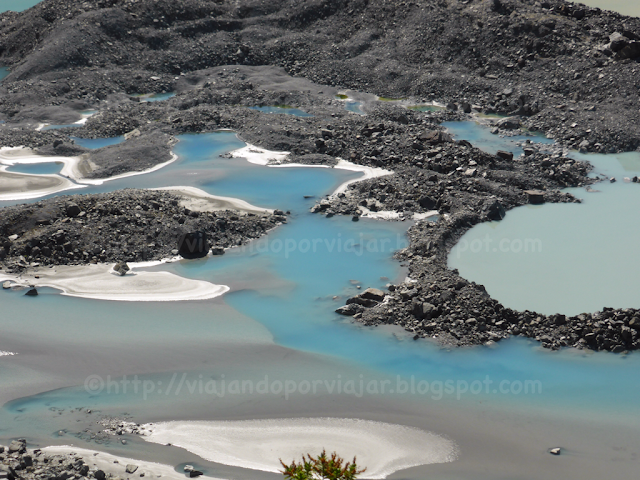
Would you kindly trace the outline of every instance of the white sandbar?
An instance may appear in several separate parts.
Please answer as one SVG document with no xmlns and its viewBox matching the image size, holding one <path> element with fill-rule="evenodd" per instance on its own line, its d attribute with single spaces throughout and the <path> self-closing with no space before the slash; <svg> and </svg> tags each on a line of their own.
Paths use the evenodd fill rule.
<svg viewBox="0 0 640 480">
<path fill-rule="evenodd" d="M 86 186 L 76 184 L 65 178 L 58 175 L 39 175 L 11 172 L 7 172 L 7 166 L 0 166 L 0 201 L 19 200 L 24 200 L 37 198 L 69 190 L 83 188 Z"/>
<path fill-rule="evenodd" d="M 140 266 L 130 263 L 131 271 L 124 276 L 113 274 L 112 265 L 104 264 L 76 266 L 65 266 L 38 269 L 19 276 L 0 273 L 0 281 L 8 280 L 20 285 L 42 287 L 49 287 L 61 290 L 63 295 L 91 299 L 121 301 L 178 301 L 211 299 L 222 295 L 230 290 L 227 286 L 181 277 L 172 273 L 163 271 L 136 271 Z"/>
<path fill-rule="evenodd" d="M 186 186 L 173 186 L 169 187 L 152 188 L 153 191 L 172 191 L 184 197 L 180 205 L 194 211 L 203 212 L 208 212 L 226 210 L 238 210 L 243 212 L 260 214 L 269 213 L 273 213 L 273 210 L 255 206 L 243 200 L 231 197 L 212 195 L 198 188 Z"/>
<path fill-rule="evenodd" d="M 323 418 L 283 419 L 239 421 L 217 421 L 169 422 L 146 425 L 147 434 L 143 438 L 148 441 L 161 444 L 171 443 L 207 460 L 227 465 L 270 472 L 281 471 L 280 458 L 287 464 L 307 453 L 318 454 L 324 447 L 329 453 L 336 451 L 341 457 L 350 460 L 356 455 L 358 464 L 368 469 L 361 477 L 369 479 L 382 479 L 396 471 L 420 465 L 450 462 L 456 459 L 458 450 L 455 443 L 442 437 L 423 430 L 399 425 L 355 419 Z"/>
<path fill-rule="evenodd" d="M 249 144 L 244 147 L 230 152 L 230 155 L 234 158 L 244 158 L 251 163 L 270 167 L 281 168 L 293 167 L 330 168 L 334 168 L 363 173 L 363 176 L 358 178 L 347 181 L 340 185 L 333 193 L 333 195 L 345 192 L 350 184 L 369 179 L 393 174 L 393 172 L 385 169 L 360 165 L 338 158 L 338 162 L 335 166 L 325 165 L 313 165 L 293 163 L 282 163 L 291 152 L 281 152 L 271 151 Z"/>
<path fill-rule="evenodd" d="M 160 478 L 178 480 L 185 480 L 185 473 L 177 472 L 172 466 L 153 462 L 146 462 L 129 458 L 116 456 L 108 453 L 102 452 L 70 446 L 51 446 L 41 449 L 46 455 L 75 455 L 81 457 L 85 463 L 92 471 L 101 470 L 108 474 L 112 474 L 121 478 L 126 478 L 141 477 L 143 473 L 145 478 Z M 138 467 L 134 474 L 130 474 L 126 473 L 126 467 L 129 463 Z"/>
<path fill-rule="evenodd" d="M 230 152 L 230 155 L 234 158 L 244 158 L 251 163 L 261 165 L 267 165 L 270 161 L 279 162 L 283 161 L 291 152 L 280 152 L 270 151 L 247 143 L 245 147 Z"/>
<path fill-rule="evenodd" d="M 83 185 L 76 185 L 66 180 L 72 186 L 63 189 L 80 188 L 84 185 L 101 185 L 106 182 L 128 177 L 147 174 L 158 170 L 176 161 L 178 157 L 175 153 L 171 153 L 171 159 L 166 162 L 156 165 L 146 170 L 129 172 L 105 178 L 95 179 L 84 178 L 99 167 L 92 163 L 87 155 L 75 157 L 49 156 L 38 155 L 33 150 L 23 147 L 0 147 L 0 165 L 9 166 L 20 164 L 30 164 L 58 162 L 65 164 L 59 175 L 31 175 L 31 177 L 51 179 L 64 177 Z M 42 193 L 34 190 L 29 197 L 11 198 L 18 199 L 35 198 L 57 192 L 62 190 L 59 189 Z M 7 173 L 4 175 L 18 175 L 25 176 L 24 174 Z M 3 198 L 8 201 L 10 198 Z"/>
</svg>

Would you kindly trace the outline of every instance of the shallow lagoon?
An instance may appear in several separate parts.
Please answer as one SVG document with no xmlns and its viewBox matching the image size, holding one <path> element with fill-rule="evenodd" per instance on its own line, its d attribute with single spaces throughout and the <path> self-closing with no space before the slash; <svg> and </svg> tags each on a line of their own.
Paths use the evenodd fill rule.
<svg viewBox="0 0 640 480">
<path fill-rule="evenodd" d="M 523 153 L 522 144 L 528 141 L 532 143 L 546 144 L 551 145 L 554 141 L 541 135 L 516 135 L 508 137 L 501 137 L 497 135 L 490 134 L 487 128 L 483 127 L 479 124 L 472 121 L 460 122 L 461 121 L 443 122 L 442 125 L 457 140 L 466 140 L 473 144 L 473 146 L 482 150 L 488 153 L 495 154 L 499 150 L 505 150 L 511 152 L 517 157 Z"/>
<path fill-rule="evenodd" d="M 547 314 L 558 313 L 573 315 L 585 312 L 601 311 L 603 307 L 626 308 L 640 308 L 640 298 L 637 294 L 640 284 L 640 258 L 636 253 L 640 230 L 635 220 L 640 199 L 640 185 L 623 181 L 624 177 L 632 177 L 640 174 L 640 153 L 630 153 L 615 155 L 584 155 L 573 153 L 572 157 L 592 162 L 595 168 L 594 172 L 617 178 L 617 183 L 601 182 L 591 187 L 595 192 L 579 189 L 568 190 L 582 200 L 583 204 L 548 204 L 539 206 L 529 205 L 508 212 L 505 220 L 478 225 L 465 235 L 451 253 L 449 260 L 450 267 L 457 268 L 462 276 L 485 285 L 489 293 L 508 307 L 520 310 L 527 309 Z"/>
<path fill-rule="evenodd" d="M 22 292 L 0 292 L 3 309 L 3 333 L 0 350 L 15 350 L 19 355 L 2 358 L 1 392 L 21 391 L 25 397 L 7 403 L 0 411 L 0 437 L 24 436 L 45 443 L 84 442 L 78 431 L 96 421 L 85 410 L 114 415 L 132 414 L 138 421 L 183 418 L 254 418 L 303 414 L 365 417 L 373 412 L 402 412 L 409 400 L 422 408 L 459 408 L 470 413 L 488 404 L 506 411 L 543 413 L 547 419 L 590 419 L 595 411 L 604 424 L 640 428 L 635 412 L 640 386 L 635 380 L 640 356 L 541 351 L 533 343 L 518 339 L 500 343 L 497 347 L 445 351 L 424 341 L 415 342 L 399 328 L 365 328 L 335 314 L 334 310 L 362 287 L 379 287 L 403 278 L 404 272 L 391 253 L 405 246 L 408 222 L 386 222 L 335 217 L 330 219 L 308 213 L 315 200 L 358 174 L 327 168 L 269 168 L 237 159 L 220 158 L 222 153 L 244 146 L 231 131 L 210 134 L 184 135 L 174 149 L 180 160 L 151 174 L 121 179 L 81 191 L 109 191 L 121 188 L 190 185 L 218 195 L 237 196 L 256 205 L 292 210 L 289 222 L 262 239 L 218 257 L 158 266 L 181 275 L 231 286 L 232 292 L 213 301 L 148 304 L 106 302 L 64 297 L 45 289 L 38 298 L 25 297 Z M 391 387 L 423 381 L 430 382 L 431 390 L 424 394 L 398 391 L 363 396 L 322 392 L 317 396 L 299 396 L 284 403 L 280 395 L 176 395 L 160 391 L 185 375 L 191 381 L 258 381 L 266 377 L 283 381 L 335 380 L 357 382 L 388 381 Z M 154 386 L 148 394 L 85 389 L 84 380 L 95 374 L 104 382 L 136 374 Z M 488 378 L 493 383 L 475 394 L 446 392 L 444 382 L 481 383 Z M 129 449 L 143 456 L 154 447 L 133 440 Z M 517 389 L 528 381 L 538 382 L 542 390 L 529 394 Z M 125 455 L 124 446 L 111 444 L 108 450 Z M 499 392 L 501 382 L 508 382 L 516 391 Z M 420 425 L 420 413 L 401 420 Z M 215 475 L 224 477 L 225 467 L 215 466 Z M 63 385 L 68 387 L 36 395 Z"/>
</svg>

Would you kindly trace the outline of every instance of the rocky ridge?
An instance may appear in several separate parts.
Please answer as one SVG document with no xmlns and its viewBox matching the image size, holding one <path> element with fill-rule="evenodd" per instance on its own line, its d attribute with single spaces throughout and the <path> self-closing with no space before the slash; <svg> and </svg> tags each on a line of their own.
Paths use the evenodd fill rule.
<svg viewBox="0 0 640 480">
<path fill-rule="evenodd" d="M 203 232 L 216 255 L 223 253 L 225 248 L 235 247 L 266 234 L 269 230 L 286 221 L 286 215 L 278 211 L 273 215 L 241 214 L 235 211 L 197 212 L 181 206 L 182 197 L 170 192 L 138 190 L 124 190 L 106 194 L 80 195 L 52 198 L 32 204 L 4 208 L 0 220 L 0 264 L 7 271 L 19 271 L 36 263 L 42 265 L 74 265 L 92 263 L 129 262 L 158 260 L 178 255 L 184 235 L 193 232 Z"/>
</svg>

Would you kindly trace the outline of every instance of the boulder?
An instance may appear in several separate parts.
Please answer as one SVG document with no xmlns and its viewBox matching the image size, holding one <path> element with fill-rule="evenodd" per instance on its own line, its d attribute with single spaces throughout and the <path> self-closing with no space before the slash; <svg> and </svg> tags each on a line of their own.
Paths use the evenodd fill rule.
<svg viewBox="0 0 640 480">
<path fill-rule="evenodd" d="M 528 195 L 528 199 L 530 204 L 543 204 L 544 202 L 544 192 L 537 190 L 526 190 L 524 193 Z"/>
<path fill-rule="evenodd" d="M 436 209 L 437 202 L 435 200 L 428 196 L 422 196 L 424 197 L 420 198 L 418 202 L 421 207 L 428 210 L 432 210 Z"/>
<path fill-rule="evenodd" d="M 120 276 L 124 276 L 129 270 L 130 272 L 130 267 L 125 263 L 127 262 L 118 262 L 113 268 L 113 270 L 119 274 Z"/>
<path fill-rule="evenodd" d="M 25 296 L 38 296 L 38 292 L 36 288 L 35 287 L 31 287 L 25 294 Z"/>
<path fill-rule="evenodd" d="M 364 311 L 364 307 L 355 303 L 352 303 L 341 307 L 336 310 L 336 313 L 347 316 L 353 316 L 358 313 L 360 313 Z"/>
<path fill-rule="evenodd" d="M 513 153 L 500 150 L 495 154 L 500 158 L 509 161 L 513 160 Z"/>
<path fill-rule="evenodd" d="M 201 258 L 206 256 L 209 251 L 209 247 L 206 232 L 196 231 L 198 232 L 192 232 L 181 235 L 178 240 L 178 246 L 179 254 L 186 258 Z"/>
<path fill-rule="evenodd" d="M 484 207 L 483 211 L 488 218 L 495 221 L 502 220 L 506 215 L 506 211 L 502 205 L 499 201 L 495 200 L 490 204 Z"/>
<path fill-rule="evenodd" d="M 191 478 L 195 478 L 203 475 L 203 473 L 204 472 L 193 469 L 195 470 L 190 471 L 189 473 L 189 477 Z"/>
<path fill-rule="evenodd" d="M 15 440 L 11 442 L 8 448 L 8 452 L 11 453 L 24 453 L 26 450 L 26 441 L 21 439 L 19 440 Z"/>
<path fill-rule="evenodd" d="M 554 447 L 556 448 L 551 448 L 549 451 L 549 453 L 556 456 L 561 454 L 561 448 L 559 447 Z"/>
<path fill-rule="evenodd" d="M 413 304 L 412 313 L 419 319 L 430 319 L 436 316 L 437 308 L 433 304 L 426 302 L 420 302 L 414 300 Z"/>
<path fill-rule="evenodd" d="M 587 140 L 583 140 L 579 145 L 579 150 L 582 152 L 586 152 L 590 146 L 590 142 Z"/>
<path fill-rule="evenodd" d="M 11 288 L 11 283 L 10 281 L 6 281 L 2 283 L 2 288 L 6 290 Z"/>
<path fill-rule="evenodd" d="M 212 255 L 217 256 L 224 255 L 225 251 L 224 247 L 218 246 L 214 246 L 212 247 L 211 247 L 210 251 Z"/>
<path fill-rule="evenodd" d="M 128 139 L 139 137 L 141 134 L 140 130 L 137 128 L 133 130 L 124 134 L 125 141 L 126 140 L 130 140 Z"/>
<path fill-rule="evenodd" d="M 610 42 L 609 47 L 611 51 L 615 53 L 619 52 L 625 48 L 629 44 L 629 39 L 624 36 L 620 32 L 616 32 L 609 36 Z"/>
<path fill-rule="evenodd" d="M 135 473 L 138 469 L 138 466 L 136 465 L 131 464 L 127 464 L 125 469 L 126 473 L 131 474 Z"/>
<path fill-rule="evenodd" d="M 374 288 L 368 288 L 359 295 L 359 297 L 367 299 L 374 300 L 379 302 L 383 301 L 385 297 L 385 293 L 381 290 Z"/>
<path fill-rule="evenodd" d="M 104 480 L 106 479 L 106 475 L 104 471 L 100 470 L 98 470 L 94 472 L 94 478 L 97 480 Z"/>
<path fill-rule="evenodd" d="M 347 305 L 356 304 L 364 307 L 369 308 L 373 307 L 379 303 L 378 301 L 370 299 L 363 298 L 359 295 L 351 298 L 347 299 Z"/>
<path fill-rule="evenodd" d="M 521 124 L 520 120 L 515 117 L 506 117 L 496 122 L 496 126 L 501 129 L 510 130 L 516 129 L 520 128 Z"/>
<path fill-rule="evenodd" d="M 631 41 L 623 48 L 616 54 L 616 59 L 622 60 L 627 59 L 632 59 L 637 58 L 640 54 L 640 42 L 635 41 Z"/>
<path fill-rule="evenodd" d="M 77 204 L 73 203 L 69 203 L 66 207 L 66 214 L 67 216 L 72 218 L 76 217 L 81 213 L 81 209 L 80 208 Z"/>
</svg>

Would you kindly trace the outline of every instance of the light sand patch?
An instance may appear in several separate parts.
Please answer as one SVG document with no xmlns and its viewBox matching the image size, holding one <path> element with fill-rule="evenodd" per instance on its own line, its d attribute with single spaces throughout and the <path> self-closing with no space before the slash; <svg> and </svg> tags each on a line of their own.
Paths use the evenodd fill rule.
<svg viewBox="0 0 640 480">
<path fill-rule="evenodd" d="M 89 179 L 80 177 L 75 180 L 85 184 L 96 185 L 101 185 L 107 182 L 128 177 L 143 175 L 154 172 L 176 161 L 179 157 L 174 153 L 171 154 L 171 159 L 166 162 L 156 165 L 153 167 L 145 170 L 129 172 L 110 177 L 98 179 Z"/>
<path fill-rule="evenodd" d="M 20 285 L 33 285 L 37 287 L 49 287 L 61 290 L 63 295 L 91 299 L 119 301 L 171 301 L 204 300 L 217 297 L 229 291 L 229 287 L 181 277 L 170 272 L 156 271 L 135 271 L 140 267 L 135 264 L 130 264 L 131 271 L 124 276 L 113 274 L 112 265 L 98 264 L 81 266 L 65 266 L 38 269 L 22 275 L 0 274 L 0 281 L 8 280 Z"/>
<path fill-rule="evenodd" d="M 244 158 L 251 163 L 271 167 L 287 168 L 296 167 L 334 168 L 363 173 L 363 176 L 358 178 L 347 181 L 340 185 L 333 193 L 333 195 L 345 192 L 350 184 L 377 177 L 394 174 L 394 172 L 380 168 L 358 165 L 338 158 L 338 162 L 335 166 L 323 165 L 313 165 L 290 163 L 282 163 L 291 152 L 281 152 L 269 151 L 262 148 L 247 144 L 247 146 L 229 153 L 234 158 Z"/>
<path fill-rule="evenodd" d="M 2 147 L 0 150 L 0 165 L 10 166 L 20 164 L 29 164 L 59 162 L 65 164 L 59 175 L 84 185 L 101 185 L 106 182 L 128 177 L 147 174 L 158 170 L 176 161 L 179 157 L 174 153 L 171 154 L 171 159 L 146 170 L 129 172 L 110 177 L 98 179 L 91 179 L 85 178 L 88 174 L 100 168 L 89 160 L 88 155 L 73 157 L 46 156 L 38 155 L 32 150 L 24 147 Z M 34 192 L 33 196 L 25 198 L 36 198 L 44 195 Z M 37 177 L 47 177 L 44 175 L 37 175 Z"/>
<path fill-rule="evenodd" d="M 180 205 L 191 210 L 201 212 L 207 212 L 227 210 L 238 210 L 243 212 L 260 214 L 267 213 L 273 213 L 273 210 L 255 206 L 243 200 L 235 198 L 212 195 L 198 188 L 186 186 L 172 186 L 168 187 L 154 188 L 149 190 L 160 191 L 171 191 L 180 195 L 184 198 L 180 203 Z"/>
<path fill-rule="evenodd" d="M 450 462 L 457 458 L 457 447 L 454 442 L 424 430 L 393 424 L 355 419 L 322 418 L 287 419 L 207 422 L 203 421 L 185 422 L 170 422 L 146 425 L 147 435 L 142 438 L 148 441 L 161 444 L 170 443 L 210 461 L 240 467 L 277 473 L 281 468 L 279 458 L 287 463 L 307 453 L 317 454 L 324 448 L 329 452 L 335 451 L 344 458 L 351 459 L 356 455 L 358 465 L 367 467 L 367 472 L 361 476 L 370 479 L 382 479 L 396 471 L 420 465 Z"/>
<path fill-rule="evenodd" d="M 89 466 L 92 471 L 101 470 L 108 474 L 112 474 L 121 478 L 141 477 L 143 473 L 145 478 L 159 478 L 181 480 L 185 480 L 185 473 L 176 472 L 172 466 L 153 462 L 147 462 L 129 458 L 116 456 L 108 453 L 102 452 L 70 446 L 50 446 L 42 449 L 45 454 L 52 455 L 65 455 L 74 454 L 81 457 L 85 463 Z M 126 467 L 129 463 L 138 467 L 134 474 L 130 474 L 126 473 Z"/>
<path fill-rule="evenodd" d="M 10 166 L 21 164 L 54 163 L 56 162 L 65 164 L 59 175 L 75 181 L 80 182 L 85 175 L 95 170 L 97 166 L 89 161 L 87 155 L 75 157 L 50 156 L 38 155 L 31 149 L 23 147 L 2 147 L 0 150 L 0 164 Z M 44 178 L 44 175 L 39 176 Z"/>
<path fill-rule="evenodd" d="M 350 184 L 365 180 L 379 177 L 393 174 L 394 172 L 380 168 L 364 166 L 355 164 L 338 158 L 338 163 L 335 168 L 358 172 L 362 172 L 364 174 L 362 177 L 345 182 L 337 188 L 333 195 L 345 192 Z"/>
<path fill-rule="evenodd" d="M 38 175 L 10 172 L 6 172 L 7 166 L 0 166 L 0 201 L 33 199 L 72 189 L 84 188 L 84 185 L 78 185 L 65 178 L 55 175 Z"/>
<path fill-rule="evenodd" d="M 249 144 L 244 147 L 230 152 L 230 155 L 234 158 L 244 158 L 251 163 L 259 165 L 266 165 L 270 162 L 282 162 L 291 152 L 279 152 L 271 151 Z"/>
</svg>

